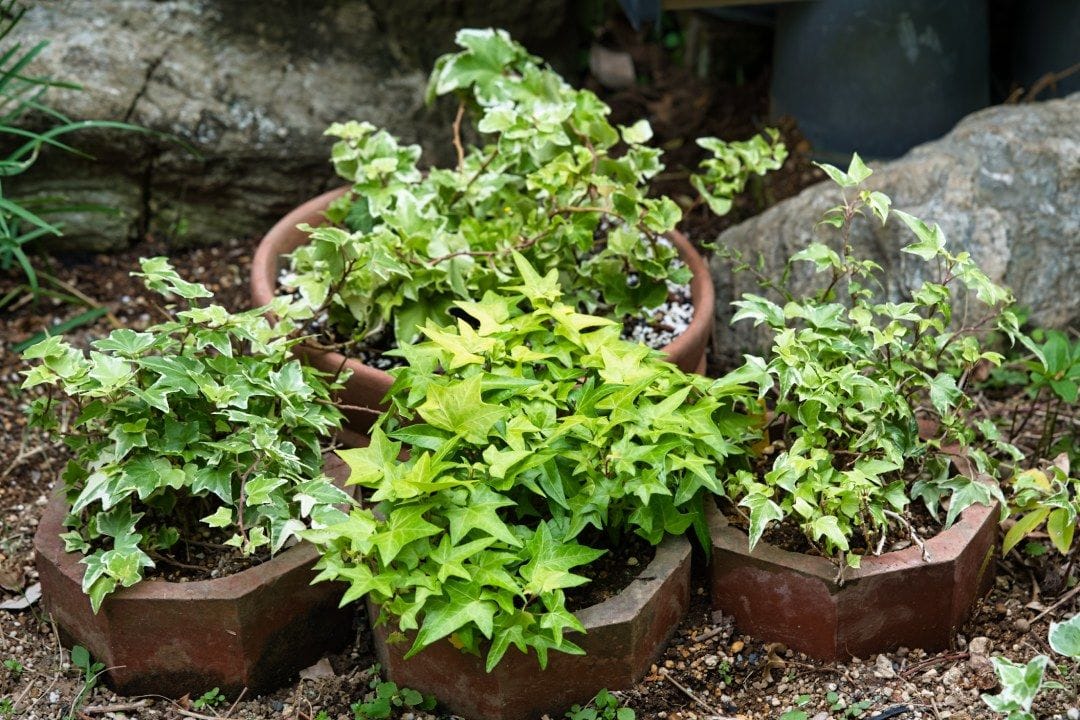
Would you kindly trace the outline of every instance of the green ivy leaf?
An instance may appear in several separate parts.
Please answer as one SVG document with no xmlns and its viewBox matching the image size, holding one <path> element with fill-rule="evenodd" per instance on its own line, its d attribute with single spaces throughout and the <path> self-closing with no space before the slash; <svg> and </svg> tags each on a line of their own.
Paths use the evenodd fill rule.
<svg viewBox="0 0 1080 720">
<path fill-rule="evenodd" d="M 416 409 L 421 417 L 432 426 L 454 433 L 473 443 L 483 443 L 494 425 L 509 414 L 505 407 L 483 402 L 481 395 L 481 378 L 477 374 L 471 377 L 451 386 L 443 386 L 433 385 L 429 387 L 427 400 Z"/>
</svg>

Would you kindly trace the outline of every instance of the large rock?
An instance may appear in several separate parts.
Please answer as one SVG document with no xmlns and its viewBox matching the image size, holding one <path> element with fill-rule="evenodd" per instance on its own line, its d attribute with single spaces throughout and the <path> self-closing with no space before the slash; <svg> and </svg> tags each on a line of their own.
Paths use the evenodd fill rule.
<svg viewBox="0 0 1080 720">
<path fill-rule="evenodd" d="M 528 43 L 561 41 L 565 0 L 522 4 L 507 0 L 489 3 L 363 2 L 356 0 L 217 2 L 210 0 L 70 0 L 33 6 L 15 32 L 24 43 L 51 42 L 34 66 L 36 73 L 81 82 L 84 91 L 52 91 L 50 104 L 75 119 L 125 120 L 177 138 L 117 131 L 96 131 L 69 136 L 74 145 L 95 155 L 94 164 L 50 149 L 14 189 L 19 195 L 48 194 L 115 207 L 119 214 L 77 213 L 65 217 L 67 247 L 116 248 L 147 232 L 175 243 L 209 243 L 231 236 L 258 236 L 291 207 L 336 183 L 328 161 L 330 143 L 321 133 L 333 120 L 366 119 L 424 147 L 426 163 L 446 162 L 454 157 L 446 120 L 422 105 L 428 67 L 418 64 L 451 47 L 454 30 L 466 24 L 504 24 Z M 416 25 L 417 17 L 431 21 L 431 33 Z M 423 47 L 424 53 L 404 51 L 405 47 Z"/>
<path fill-rule="evenodd" d="M 1036 324 L 1055 327 L 1080 326 L 1080 93 L 1067 98 L 1036 104 L 994 107 L 966 117 L 946 137 L 917 147 L 898 160 L 876 166 L 867 186 L 887 193 L 896 207 L 942 227 L 953 251 L 965 248 L 993 280 L 1011 287 Z M 831 181 L 819 184 L 720 235 L 717 244 L 737 250 L 748 259 L 764 258 L 764 275 L 778 279 L 788 256 L 806 246 L 813 237 L 830 237 L 823 226 L 814 226 L 825 210 L 840 203 L 839 189 Z M 876 222 L 857 221 L 851 237 L 857 252 L 872 257 L 884 267 L 886 291 L 895 298 L 920 281 L 927 269 L 920 259 L 899 251 L 914 238 L 904 224 L 893 218 L 884 229 Z M 732 275 L 728 263 L 718 257 L 712 261 L 717 297 L 717 344 L 726 359 L 737 359 L 741 352 L 760 351 L 768 337 L 745 320 L 731 326 L 732 302 L 746 292 L 761 292 L 750 273 Z M 796 273 L 795 287 L 817 287 L 806 274 Z"/>
</svg>

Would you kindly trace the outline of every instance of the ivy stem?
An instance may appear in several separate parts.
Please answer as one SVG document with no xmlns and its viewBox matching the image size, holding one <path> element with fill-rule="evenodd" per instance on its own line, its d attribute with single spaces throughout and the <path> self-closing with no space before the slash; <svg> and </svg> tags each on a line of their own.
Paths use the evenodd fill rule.
<svg viewBox="0 0 1080 720">
<path fill-rule="evenodd" d="M 457 155 L 459 171 L 463 170 L 465 154 L 461 136 L 461 127 L 465 109 L 465 103 L 461 100 L 452 126 L 453 134 L 453 144 Z"/>
</svg>

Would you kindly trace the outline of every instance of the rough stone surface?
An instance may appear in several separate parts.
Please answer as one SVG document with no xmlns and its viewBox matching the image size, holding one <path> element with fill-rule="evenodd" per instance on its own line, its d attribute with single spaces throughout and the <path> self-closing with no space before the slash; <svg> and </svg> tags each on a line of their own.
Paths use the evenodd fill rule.
<svg viewBox="0 0 1080 720">
<path fill-rule="evenodd" d="M 522 4 L 508 1 L 445 3 L 332 0 L 228 3 L 211 0 L 74 0 L 33 5 L 16 31 L 24 43 L 50 42 L 34 67 L 37 74 L 81 82 L 84 91 L 53 91 L 50 103 L 75 119 L 125 120 L 177 138 L 196 152 L 160 136 L 98 130 L 68 137 L 98 159 L 93 163 L 50 150 L 15 186 L 19 195 L 49 194 L 116 207 L 120 214 L 76 213 L 65 218 L 67 238 L 56 246 L 102 249 L 119 247 L 147 232 L 176 244 L 211 243 L 230 236 L 259 237 L 289 208 L 333 185 L 328 157 L 330 142 L 321 133 L 333 120 L 365 119 L 425 148 L 424 162 L 443 163 L 453 155 L 442 116 L 453 108 L 426 109 L 422 99 L 432 56 L 451 48 L 453 31 L 465 25 L 502 24 L 527 42 L 566 41 L 558 33 L 564 18 L 564 0 Z M 423 47 L 424 53 L 406 53 L 405 48 Z"/>
<path fill-rule="evenodd" d="M 550 651 L 546 670 L 540 671 L 535 653 L 523 654 L 512 646 L 491 673 L 485 672 L 482 658 L 460 652 L 446 640 L 439 641 L 407 660 L 403 659 L 412 641 L 388 643 L 389 631 L 386 624 L 373 628 L 374 645 L 389 680 L 436 696 L 450 712 L 475 720 L 537 720 L 542 717 L 556 717 L 572 704 L 586 704 L 600 689 L 621 690 L 630 688 L 648 671 L 687 612 L 689 601 L 691 547 L 684 537 L 670 537 L 657 547 L 656 556 L 631 585 L 613 597 L 576 613 L 588 632 L 583 636 L 576 633 L 569 637 L 586 651 L 584 656 Z M 378 608 L 369 607 L 369 613 L 373 618 Z"/>
<path fill-rule="evenodd" d="M 1012 286 L 1021 304 L 1031 309 L 1033 321 L 1044 326 L 1080 326 L 1080 145 L 1080 93 L 1063 99 L 1033 104 L 993 107 L 967 117 L 942 139 L 915 148 L 901 159 L 876 166 L 867 186 L 888 193 L 897 208 L 941 225 L 952 249 L 967 249 L 993 280 Z M 838 187 L 826 181 L 721 234 L 718 241 L 755 260 L 762 253 L 766 275 L 778 278 L 786 258 L 811 242 L 823 211 L 839 203 Z M 925 267 L 920 259 L 899 251 L 914 238 L 905 225 L 893 219 L 884 229 L 877 223 L 857 222 L 851 238 L 856 251 L 883 264 L 888 292 L 895 297 L 917 284 Z M 767 335 L 744 321 L 731 327 L 732 302 L 746 292 L 760 292 L 749 273 L 733 276 L 724 261 L 715 258 L 712 265 L 717 292 L 717 342 L 726 359 L 735 359 L 743 351 L 761 351 Z M 795 276 L 796 287 L 809 287 L 806 274 Z"/>
</svg>

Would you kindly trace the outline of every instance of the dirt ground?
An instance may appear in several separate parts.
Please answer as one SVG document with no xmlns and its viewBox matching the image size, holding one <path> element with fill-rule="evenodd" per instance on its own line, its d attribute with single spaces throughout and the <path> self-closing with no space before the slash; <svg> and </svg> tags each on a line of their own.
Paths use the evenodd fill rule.
<svg viewBox="0 0 1080 720">
<path fill-rule="evenodd" d="M 914 648 L 840 664 L 822 664 L 739 633 L 727 617 L 715 617 L 707 605 L 704 576 L 695 576 L 693 607 L 654 672 L 620 698 L 642 718 L 681 720 L 712 717 L 775 718 L 789 711 L 802 711 L 808 720 L 881 717 L 966 719 L 993 717 L 977 696 L 995 686 L 985 655 L 1003 653 L 1017 661 L 1048 652 L 1046 636 L 1049 620 L 1063 618 L 1076 607 L 1072 597 L 1046 614 L 1057 598 L 1039 595 L 1046 576 L 1037 559 L 1021 559 L 1014 553 L 1000 565 L 996 585 L 948 651 L 931 655 Z M 67 457 L 61 443 L 25 429 L 24 410 L 30 396 L 18 389 L 21 361 L 10 348 L 53 319 L 64 319 L 83 310 L 42 301 L 39 307 L 27 302 L 0 317 L 0 542 L 0 602 L 17 599 L 36 582 L 31 543 L 42 506 Z M 123 698 L 100 686 L 88 694 L 78 717 L 145 718 L 215 717 L 302 720 L 323 711 L 332 719 L 353 717 L 348 707 L 369 692 L 374 658 L 365 631 L 358 629 L 350 649 L 329 659 L 334 675 L 302 680 L 270 696 L 231 698 L 216 707 L 196 709 L 160 698 Z M 0 667 L 0 696 L 13 700 L 17 718 L 64 718 L 84 683 L 57 642 L 56 630 L 35 603 L 24 610 L 0 610 L 0 661 L 15 660 L 24 668 L 17 674 Z M 148 295 L 127 274 L 139 257 L 161 253 L 162 247 L 147 243 L 126 254 L 85 258 L 85 263 L 50 267 L 54 275 L 104 305 L 110 313 L 71 335 L 79 345 L 110 331 L 112 323 L 139 328 L 152 321 Z M 185 277 L 206 283 L 229 308 L 247 308 L 246 278 L 254 243 L 235 241 L 219 247 L 174 253 L 171 258 Z M 1077 705 L 1078 668 L 1065 662 L 1050 666 L 1049 675 L 1069 689 L 1043 693 L 1038 717 L 1062 718 Z M 17 275 L 0 276 L 0 294 L 16 282 Z M 358 610 L 356 629 L 366 623 Z"/>
<path fill-rule="evenodd" d="M 999 564 L 996 584 L 947 652 L 928 654 L 915 647 L 838 664 L 823 664 L 740 633 L 728 617 L 714 615 L 708 607 L 702 557 L 697 559 L 691 611 L 653 670 L 636 687 L 616 694 L 642 718 L 689 720 L 709 718 L 783 718 L 787 720 L 840 720 L 875 717 L 968 720 L 993 717 L 978 695 L 996 690 L 986 656 L 1002 653 L 1019 662 L 1049 651 L 1046 639 L 1049 622 L 1076 611 L 1076 595 L 1050 581 L 1045 558 L 1022 558 L 1015 552 Z M 58 640 L 55 628 L 36 602 L 22 609 L 0 610 L 0 662 L 15 661 L 0 666 L 0 718 L 213 718 L 303 720 L 351 720 L 350 705 L 365 698 L 377 673 L 361 610 L 357 609 L 353 643 L 311 676 L 266 697 L 230 697 L 213 706 L 153 697 L 119 697 L 101 684 L 79 698 L 85 683 Z M 42 329 L 86 310 L 45 299 L 36 305 L 25 298 L 0 311 L 0 603 L 17 602 L 37 583 L 32 554 L 32 537 L 46 497 L 67 459 L 61 443 L 25 428 L 25 408 L 31 397 L 18 389 L 23 364 L 11 347 Z M 668 171 L 661 179 L 661 189 L 676 196 L 687 191 L 686 169 L 697 161 L 697 149 L 683 139 L 711 134 L 741 140 L 764 127 L 768 74 L 704 85 L 691 72 L 620 27 L 611 27 L 604 40 L 611 47 L 629 49 L 638 68 L 651 81 L 623 91 L 604 93 L 618 123 L 648 115 L 667 154 Z M 59 279 L 62 288 L 108 310 L 105 315 L 70 335 L 80 345 L 119 326 L 141 328 L 150 323 L 153 310 L 145 291 L 127 275 L 140 257 L 166 253 L 163 245 L 148 239 L 127 253 L 58 260 L 43 256 L 35 261 Z M 792 152 L 783 170 L 755 185 L 728 217 L 717 219 L 702 213 L 685 218 L 684 226 L 694 240 L 712 240 L 719 231 L 818 180 L 822 175 L 809 161 L 809 149 L 791 122 L 778 123 Z M 170 253 L 184 277 L 206 283 L 228 308 L 248 308 L 247 277 L 255 240 L 249 238 L 210 248 Z M 1048 678 L 1064 684 L 1066 690 L 1044 692 L 1035 711 L 1039 718 L 1078 718 L 1080 670 L 1076 663 L 1056 663 L 1049 666 Z M 0 273 L 0 298 L 21 280 L 17 272 Z M 423 716 L 404 713 L 403 720 Z"/>
</svg>

